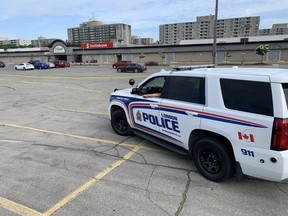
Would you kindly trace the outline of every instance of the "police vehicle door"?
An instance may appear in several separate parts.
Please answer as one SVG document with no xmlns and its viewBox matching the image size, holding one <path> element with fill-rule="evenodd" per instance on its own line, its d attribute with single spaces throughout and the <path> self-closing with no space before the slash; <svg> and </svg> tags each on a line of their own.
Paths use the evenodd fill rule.
<svg viewBox="0 0 288 216">
<path fill-rule="evenodd" d="M 205 82 L 204 75 L 194 76 L 184 76 L 178 75 L 174 73 L 173 76 L 168 77 L 165 83 L 161 97 L 163 98 L 160 105 L 159 110 L 159 117 L 163 123 L 159 131 L 162 135 L 164 139 L 187 149 L 188 149 L 188 143 L 190 134 L 193 129 L 200 127 L 200 123 L 201 119 L 198 116 L 204 108 L 205 100 Z"/>
<path fill-rule="evenodd" d="M 154 77 L 145 82 L 144 84 L 139 87 L 139 96 L 137 96 L 137 100 L 130 104 L 130 111 L 133 117 L 132 120 L 133 127 L 137 129 L 153 135 L 157 136 L 159 132 L 159 126 L 161 123 L 159 120 L 159 106 L 162 99 L 158 96 L 154 97 L 149 97 L 145 98 L 141 95 L 146 95 L 158 93 L 161 93 L 165 81 L 165 77 L 161 76 L 162 77 Z"/>
</svg>

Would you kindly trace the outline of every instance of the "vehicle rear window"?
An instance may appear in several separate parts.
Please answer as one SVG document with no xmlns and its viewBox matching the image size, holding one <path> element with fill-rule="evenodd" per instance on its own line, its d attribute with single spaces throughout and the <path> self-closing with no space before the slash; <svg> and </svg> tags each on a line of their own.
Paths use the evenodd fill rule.
<svg viewBox="0 0 288 216">
<path fill-rule="evenodd" d="M 273 116 L 273 109 L 272 92 L 270 83 L 266 82 L 247 81 L 243 80 L 224 79 L 220 79 L 221 89 L 223 97 L 225 107 L 229 109 L 237 110 L 252 113 Z"/>
</svg>

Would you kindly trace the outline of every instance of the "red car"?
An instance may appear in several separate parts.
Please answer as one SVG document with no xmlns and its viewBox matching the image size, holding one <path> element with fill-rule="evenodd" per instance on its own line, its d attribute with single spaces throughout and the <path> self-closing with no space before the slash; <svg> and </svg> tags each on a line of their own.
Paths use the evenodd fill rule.
<svg viewBox="0 0 288 216">
<path fill-rule="evenodd" d="M 123 60 L 121 61 L 120 61 L 116 63 L 115 63 L 111 66 L 115 69 L 119 67 L 120 67 L 124 66 L 128 64 L 132 64 L 132 62 L 131 61 Z"/>
<path fill-rule="evenodd" d="M 54 61 L 54 63 L 56 68 L 59 67 L 70 67 L 70 63 L 67 61 L 59 60 L 58 60 Z"/>
</svg>

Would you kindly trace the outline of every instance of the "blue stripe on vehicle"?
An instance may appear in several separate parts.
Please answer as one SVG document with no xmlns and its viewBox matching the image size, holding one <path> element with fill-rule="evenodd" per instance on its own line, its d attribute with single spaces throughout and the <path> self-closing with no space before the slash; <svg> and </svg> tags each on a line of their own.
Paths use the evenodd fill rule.
<svg viewBox="0 0 288 216">
<path fill-rule="evenodd" d="M 267 128 L 266 126 L 253 123 L 234 120 L 229 119 L 225 118 L 221 118 L 213 116 L 211 116 L 203 114 L 199 114 L 198 116 L 194 116 L 196 117 L 217 121 L 228 123 L 240 125 L 253 127 L 262 128 Z"/>
<path fill-rule="evenodd" d="M 209 113 L 202 113 L 198 111 L 194 111 L 199 113 L 196 115 L 194 117 L 216 121 L 239 125 L 247 126 L 259 128 L 267 128 L 267 126 L 251 122 L 245 121 L 238 119 L 231 119 L 230 117 L 220 116 L 222 117 Z M 151 109 L 159 109 L 160 111 L 164 111 L 188 116 L 187 115 L 186 111 L 191 111 L 193 110 L 186 109 L 176 108 L 178 107 L 173 108 L 161 107 L 161 105 L 157 108 L 151 108 L 149 104 L 145 105 L 141 104 L 142 105 L 133 104 L 133 105 L 132 109 L 136 108 Z M 129 99 L 128 101 L 124 100 L 120 100 L 121 96 L 115 96 L 111 98 L 114 99 L 118 101 L 122 101 L 125 105 L 128 111 L 128 107 L 131 102 L 135 103 L 136 102 L 140 102 L 138 103 L 145 102 L 156 102 L 152 100 L 142 99 L 138 99 L 127 97 L 122 97 L 122 98 Z"/>
</svg>

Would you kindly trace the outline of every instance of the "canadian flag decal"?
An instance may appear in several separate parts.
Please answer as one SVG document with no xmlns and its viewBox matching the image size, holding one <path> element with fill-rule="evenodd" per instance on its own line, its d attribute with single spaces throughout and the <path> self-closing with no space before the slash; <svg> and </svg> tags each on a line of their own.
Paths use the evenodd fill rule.
<svg viewBox="0 0 288 216">
<path fill-rule="evenodd" d="M 249 142 L 254 142 L 254 137 L 253 133 L 247 133 L 247 131 L 245 132 L 241 133 L 243 132 L 238 132 L 238 136 L 239 140 L 243 140 Z"/>
</svg>

